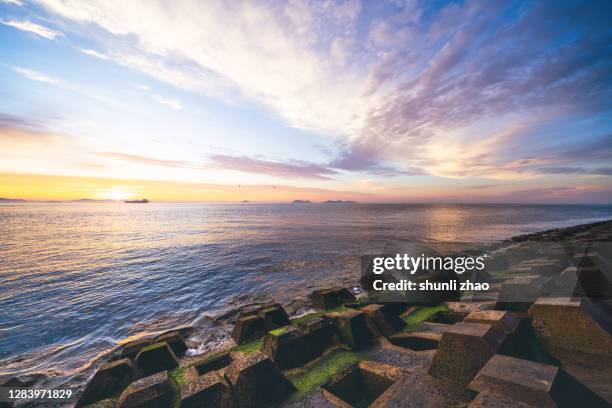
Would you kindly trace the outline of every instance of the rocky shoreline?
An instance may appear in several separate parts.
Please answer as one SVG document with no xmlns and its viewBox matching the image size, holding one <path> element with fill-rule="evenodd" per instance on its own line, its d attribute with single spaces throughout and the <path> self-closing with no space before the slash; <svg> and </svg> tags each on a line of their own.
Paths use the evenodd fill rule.
<svg viewBox="0 0 612 408">
<path fill-rule="evenodd" d="M 469 278 L 490 282 L 490 291 L 462 293 L 426 301 L 373 303 L 365 293 L 356 297 L 353 291 L 341 287 L 314 291 L 309 299 L 312 312 L 291 318 L 279 303 L 253 304 L 225 317 L 235 321 L 231 336 L 235 345 L 196 356 L 186 353 L 193 329 L 186 328 L 125 344 L 100 366 L 74 402 L 77 407 L 265 407 L 270 406 L 299 407 L 448 407 L 611 406 L 612 386 L 609 381 L 612 362 L 612 253 L 606 244 L 612 242 L 612 220 L 514 237 L 493 247 L 495 269 Z M 28 387 L 29 383 L 16 378 L 5 380 L 3 386 Z"/>
</svg>

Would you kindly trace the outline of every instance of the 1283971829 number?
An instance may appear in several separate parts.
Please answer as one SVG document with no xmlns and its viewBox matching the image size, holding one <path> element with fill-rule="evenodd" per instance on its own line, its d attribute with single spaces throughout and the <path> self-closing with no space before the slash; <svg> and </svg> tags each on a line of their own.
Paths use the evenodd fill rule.
<svg viewBox="0 0 612 408">
<path fill-rule="evenodd" d="M 14 388 L 16 389 L 9 388 L 5 388 L 2 396 L 7 400 L 12 401 L 22 399 L 51 400 L 65 400 L 70 398 L 73 393 L 71 389 L 36 389 Z"/>
</svg>

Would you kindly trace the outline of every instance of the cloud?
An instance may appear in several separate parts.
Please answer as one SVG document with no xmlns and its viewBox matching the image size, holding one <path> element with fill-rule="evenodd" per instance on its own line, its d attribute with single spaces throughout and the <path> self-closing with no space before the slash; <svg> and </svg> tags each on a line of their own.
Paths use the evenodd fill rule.
<svg viewBox="0 0 612 408">
<path fill-rule="evenodd" d="M 589 175 L 597 175 L 612 176 L 612 167 L 591 168 L 577 167 L 552 167 L 548 168 L 541 168 L 537 170 L 539 173 L 546 174 L 566 174 Z"/>
<path fill-rule="evenodd" d="M 5 20 L 0 20 L 1 24 L 15 28 L 19 30 L 32 33 L 46 39 L 53 40 L 64 35 L 60 32 L 29 21 Z M 19 2 L 12 2 L 12 4 L 21 5 Z"/>
<path fill-rule="evenodd" d="M 156 166 L 177 167 L 190 167 L 186 162 L 155 158 L 132 154 L 113 152 L 97 152 L 96 155 L 102 157 L 125 161 L 143 164 Z"/>
<path fill-rule="evenodd" d="M 170 99 L 162 97 L 158 95 L 153 95 L 152 97 L 155 102 L 168 106 L 175 110 L 181 110 L 183 106 L 181 101 L 176 99 Z"/>
<path fill-rule="evenodd" d="M 13 67 L 14 71 L 27 78 L 34 81 L 46 83 L 60 87 L 70 89 L 67 83 L 61 79 L 41 73 L 37 71 L 32 70 L 20 67 Z"/>
<path fill-rule="evenodd" d="M 80 48 L 78 50 L 84 54 L 103 60 L 111 60 L 112 58 L 108 55 L 97 51 L 92 49 L 88 49 Z"/>
<path fill-rule="evenodd" d="M 338 174 L 335 170 L 316 164 L 303 161 L 296 161 L 280 162 L 251 158 L 243 156 L 213 155 L 210 159 L 214 167 L 219 168 L 249 173 L 263 174 L 287 178 L 327 179 L 332 175 Z"/>
<path fill-rule="evenodd" d="M 101 27 L 107 34 L 99 38 L 107 51 L 102 57 L 183 89 L 214 97 L 233 104 L 256 103 L 290 126 L 329 134 L 340 148 L 329 167 L 357 172 L 423 174 L 444 177 L 478 176 L 504 178 L 543 175 L 538 169 L 581 167 L 605 168 L 583 155 L 561 158 L 562 148 L 555 137 L 538 132 L 539 127 L 607 112 L 612 84 L 612 60 L 609 54 L 611 16 L 609 3 L 601 0 L 586 7 L 578 2 L 497 2 L 474 0 L 444 4 L 417 1 L 375 2 L 343 1 L 233 2 L 209 1 L 204 8 L 197 0 L 170 3 L 159 1 L 134 1 L 126 4 L 99 0 L 85 2 L 62 0 L 38 0 L 47 11 L 66 20 Z M 181 104 L 166 104 L 176 109 Z"/>
</svg>

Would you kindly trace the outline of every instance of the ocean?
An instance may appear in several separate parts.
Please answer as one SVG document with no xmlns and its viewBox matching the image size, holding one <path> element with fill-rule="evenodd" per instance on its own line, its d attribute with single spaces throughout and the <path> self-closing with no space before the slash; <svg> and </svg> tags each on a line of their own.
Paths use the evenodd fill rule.
<svg viewBox="0 0 612 408">
<path fill-rule="evenodd" d="M 81 383 L 101 357 L 127 339 L 187 325 L 197 326 L 199 334 L 194 340 L 194 352 L 223 333 L 214 319 L 243 304 L 255 301 L 274 300 L 287 305 L 292 312 L 300 310 L 307 295 L 316 288 L 338 285 L 354 286 L 359 278 L 359 256 L 366 254 L 379 253 L 390 244 L 413 242 L 479 242 L 505 239 L 516 235 L 612 218 L 612 206 L 541 205 L 293 204 L 178 204 L 163 203 L 135 204 L 110 203 L 36 204 L 0 204 L 0 375 L 38 374 L 49 377 L 52 384 Z"/>
</svg>

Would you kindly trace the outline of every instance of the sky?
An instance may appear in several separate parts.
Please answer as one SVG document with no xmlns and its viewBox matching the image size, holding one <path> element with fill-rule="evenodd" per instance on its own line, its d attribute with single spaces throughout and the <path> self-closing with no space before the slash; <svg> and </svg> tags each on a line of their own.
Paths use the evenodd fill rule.
<svg viewBox="0 0 612 408">
<path fill-rule="evenodd" d="M 155 201 L 284 202 L 296 199 L 389 202 L 612 203 L 612 3 L 605 1 L 578 2 L 359 0 L 219 1 L 0 0 L 0 197 L 42 200 L 148 198 Z"/>
</svg>

